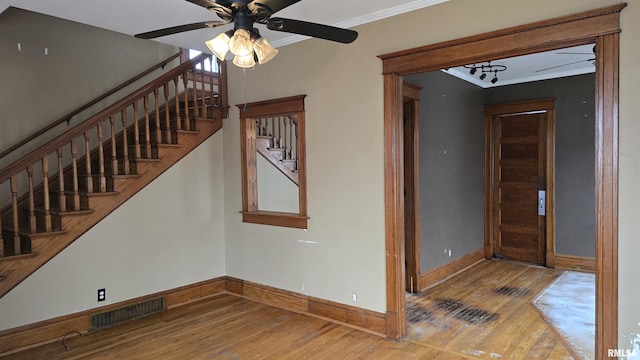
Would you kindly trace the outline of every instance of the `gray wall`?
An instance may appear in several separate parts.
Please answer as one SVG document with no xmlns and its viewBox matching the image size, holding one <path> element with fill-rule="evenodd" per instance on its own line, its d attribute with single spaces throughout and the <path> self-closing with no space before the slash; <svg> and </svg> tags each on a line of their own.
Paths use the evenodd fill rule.
<svg viewBox="0 0 640 360">
<path fill-rule="evenodd" d="M 555 132 L 556 136 L 555 160 L 556 208 L 556 254 L 595 257 L 595 197 L 594 161 L 595 141 L 594 108 L 595 79 L 593 74 L 484 89 L 438 71 L 408 77 L 406 81 L 422 86 L 420 102 L 420 124 L 419 183 L 421 273 L 427 271 L 479 248 L 483 246 L 484 230 L 483 190 L 484 186 L 483 161 L 484 154 L 483 121 L 483 105 L 553 97 L 556 98 Z M 443 252 L 452 249 L 451 259 Z"/>
<path fill-rule="evenodd" d="M 556 253 L 560 254 L 590 257 L 595 257 L 595 122 L 595 74 L 588 74 L 578 76 L 493 88 L 484 91 L 486 103 L 501 103 L 541 98 L 556 97 L 555 133 L 556 137 L 555 165 L 556 205 L 555 231 Z"/>
<path fill-rule="evenodd" d="M 420 256 L 420 271 L 424 272 L 462 256 L 483 246 L 484 240 L 484 172 L 483 97 L 482 91 L 476 86 L 438 71 L 407 77 L 407 81 L 423 87 L 420 95 L 419 160 Z M 445 254 L 445 250 L 451 250 L 451 257 Z"/>
<path fill-rule="evenodd" d="M 10 7 L 0 15 L 0 103 L 0 152 L 57 119 L 127 80 L 178 51 L 175 47 L 152 41 L 137 39 L 131 36 L 57 18 Z M 114 102 L 120 97 L 132 91 L 133 86 L 123 90 L 118 97 L 113 97 L 97 105 L 102 108 Z M 72 124 L 82 121 L 98 110 L 93 110 L 73 119 Z M 143 80 L 137 86 L 160 75 L 160 70 Z M 63 125 L 56 133 L 66 132 L 67 126 Z M 0 167 L 8 163 L 6 158 L 0 161 Z M 31 151 L 26 148 L 23 153 Z"/>
</svg>

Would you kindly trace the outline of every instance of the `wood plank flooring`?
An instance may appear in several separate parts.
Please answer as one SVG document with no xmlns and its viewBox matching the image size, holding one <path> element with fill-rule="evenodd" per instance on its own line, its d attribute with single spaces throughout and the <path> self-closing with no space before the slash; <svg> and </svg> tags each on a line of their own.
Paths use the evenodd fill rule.
<svg viewBox="0 0 640 360">
<path fill-rule="evenodd" d="M 485 261 L 451 279 L 419 294 L 407 296 L 409 334 L 406 339 L 396 342 L 320 319 L 271 307 L 231 295 L 223 295 L 108 329 L 91 333 L 79 338 L 69 337 L 66 342 L 70 349 L 64 349 L 61 342 L 46 345 L 9 356 L 5 359 L 288 359 L 437 359 L 442 360 L 465 359 L 573 359 L 572 355 L 560 336 L 547 325 L 531 304 L 531 300 L 558 275 L 560 271 L 501 261 Z"/>
</svg>

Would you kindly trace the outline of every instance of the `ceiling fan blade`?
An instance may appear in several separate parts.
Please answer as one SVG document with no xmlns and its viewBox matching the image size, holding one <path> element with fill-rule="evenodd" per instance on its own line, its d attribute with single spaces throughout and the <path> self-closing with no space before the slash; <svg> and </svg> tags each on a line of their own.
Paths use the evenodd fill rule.
<svg viewBox="0 0 640 360">
<path fill-rule="evenodd" d="M 534 73 L 536 73 L 554 69 L 558 68 L 575 64 L 583 62 L 592 61 L 596 59 L 594 58 L 590 59 L 588 59 L 576 61 L 564 64 L 551 67 L 534 71 Z"/>
<path fill-rule="evenodd" d="M 215 12 L 225 20 L 229 19 L 232 15 L 232 11 L 227 4 L 221 4 L 216 1 L 208 0 L 185 0 L 191 3 L 199 6 L 211 11 Z"/>
<path fill-rule="evenodd" d="M 352 30 L 325 25 L 303 21 L 280 18 L 270 18 L 267 23 L 267 28 L 271 30 L 303 35 L 344 43 L 351 43 L 357 38 L 358 34 L 357 32 Z"/>
<path fill-rule="evenodd" d="M 155 38 L 187 31 L 208 28 L 212 28 L 230 23 L 227 21 L 210 21 L 208 22 L 203 22 L 181 25 L 147 32 L 134 35 L 136 38 L 147 39 L 151 39 Z"/>
<path fill-rule="evenodd" d="M 273 14 L 302 0 L 255 0 L 246 5 L 251 11 L 255 13 L 257 8 L 262 7 L 267 7 L 271 12 Z M 203 1 L 205 0 L 200 0 Z"/>
</svg>

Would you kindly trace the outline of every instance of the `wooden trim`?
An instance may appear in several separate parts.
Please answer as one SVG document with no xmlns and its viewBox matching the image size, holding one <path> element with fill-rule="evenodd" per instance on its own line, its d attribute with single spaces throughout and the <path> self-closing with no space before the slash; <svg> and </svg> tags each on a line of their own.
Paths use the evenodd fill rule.
<svg viewBox="0 0 640 360">
<path fill-rule="evenodd" d="M 386 276 L 386 301 L 387 305 L 386 322 L 386 334 L 388 338 L 396 340 L 406 336 L 405 282 L 404 259 L 405 261 L 404 236 L 404 175 L 402 106 L 402 77 L 394 73 L 384 75 L 384 96 L 385 100 L 384 109 L 384 149 L 385 217 Z"/>
<path fill-rule="evenodd" d="M 421 86 L 404 81 L 403 84 L 403 98 L 410 100 L 420 100 L 420 91 L 421 91 L 423 87 Z"/>
<path fill-rule="evenodd" d="M 599 36 L 619 32 L 619 13 L 627 5 L 624 3 L 576 14 L 509 28 L 478 35 L 387 54 L 378 56 L 383 62 L 383 74 L 396 73 L 400 75 L 406 75 L 442 69 L 439 63 L 447 62 L 447 67 L 453 67 L 502 58 L 527 54 L 587 43 Z"/>
<path fill-rule="evenodd" d="M 308 217 L 296 214 L 264 211 L 255 211 L 253 212 L 242 212 L 243 218 L 243 222 L 267 225 L 279 226 L 306 229 L 307 227 Z"/>
<path fill-rule="evenodd" d="M 403 118 L 404 126 L 403 135 L 404 147 L 403 151 L 404 155 L 405 207 L 405 249 L 406 269 L 405 278 L 407 291 L 414 293 L 420 290 L 419 282 L 420 266 L 420 231 L 419 208 L 419 124 L 420 92 L 423 87 L 403 81 Z"/>
<path fill-rule="evenodd" d="M 484 260 L 484 248 L 480 248 L 467 254 L 435 268 L 420 274 L 419 285 L 420 291 L 432 286 L 441 281 L 454 275 L 479 262 Z"/>
<path fill-rule="evenodd" d="M 606 359 L 606 349 L 617 348 L 618 326 L 617 322 L 618 300 L 617 234 L 618 230 L 617 208 L 618 200 L 618 96 L 620 11 L 627 5 L 623 3 L 612 6 L 581 13 L 427 46 L 379 56 L 383 61 L 384 94 L 385 242 L 386 247 L 387 335 L 391 339 L 406 334 L 406 322 L 404 310 L 405 302 L 401 295 L 405 284 L 403 276 L 404 263 L 399 260 L 404 257 L 404 244 L 403 233 L 397 230 L 404 222 L 401 180 L 396 177 L 402 173 L 402 148 L 398 145 L 402 140 L 397 136 L 402 127 L 398 120 L 402 106 L 398 80 L 402 76 L 479 62 L 596 42 L 596 48 L 596 223 L 596 359 Z"/>
<path fill-rule="evenodd" d="M 271 287 L 237 279 L 228 278 L 227 281 L 231 281 L 242 284 L 242 297 L 268 305 L 303 314 L 321 318 L 369 332 L 381 336 L 385 336 L 385 315 L 377 312 L 314 297 L 294 292 Z"/>
<path fill-rule="evenodd" d="M 165 305 L 167 309 L 185 305 L 200 300 L 215 296 L 225 291 L 225 278 L 221 277 L 210 280 L 200 282 L 116 303 L 83 311 L 6 330 L 0 332 L 0 357 L 23 350 L 52 342 L 61 341 L 64 335 L 71 331 L 78 331 L 86 334 L 91 328 L 91 315 L 138 303 L 151 299 L 161 297 L 165 297 Z"/>
<path fill-rule="evenodd" d="M 227 293 L 286 310 L 320 318 L 369 332 L 381 336 L 385 335 L 385 315 L 377 312 L 276 288 L 258 284 L 227 276 L 223 276 L 212 279 L 112 304 L 83 311 L 6 330 L 0 332 L 0 357 L 52 342 L 61 341 L 64 335 L 71 331 L 78 331 L 83 334 L 89 332 L 91 328 L 91 315 L 100 313 L 164 296 L 166 309 L 174 308 Z"/>
<path fill-rule="evenodd" d="M 533 100 L 489 105 L 484 106 L 485 126 L 485 187 L 484 191 L 485 197 L 485 235 L 484 248 L 485 258 L 489 259 L 493 257 L 494 253 L 493 241 L 495 236 L 495 212 L 499 210 L 494 208 L 494 181 L 495 177 L 494 152 L 494 141 L 499 135 L 494 132 L 494 117 L 507 114 L 546 113 L 546 121 L 542 128 L 545 138 L 544 148 L 540 150 L 545 158 L 545 188 L 547 196 L 545 223 L 545 241 L 544 264 L 549 267 L 554 267 L 555 249 L 555 102 L 556 98 L 545 98 Z"/>
<path fill-rule="evenodd" d="M 288 97 L 237 105 L 240 115 L 241 160 L 242 196 L 242 206 L 243 222 L 306 229 L 308 221 L 307 210 L 306 157 L 306 135 L 304 105 L 305 94 Z M 256 165 L 256 123 L 254 119 L 258 118 L 290 114 L 296 114 L 296 143 L 298 171 L 297 175 L 298 199 L 298 213 L 289 213 L 269 211 L 260 211 L 258 201 L 258 177 Z"/>
<path fill-rule="evenodd" d="M 555 254 L 555 268 L 560 269 L 570 270 L 591 272 L 595 272 L 596 266 L 596 258 L 592 257 L 585 257 L 569 255 Z"/>
<path fill-rule="evenodd" d="M 286 114 L 302 112 L 305 112 L 304 101 L 307 95 L 298 95 L 294 96 L 268 100 L 236 105 L 239 109 L 240 119 L 249 118 L 253 118 Z"/>
<path fill-rule="evenodd" d="M 596 188 L 596 351 L 597 359 L 606 359 L 606 349 L 617 347 L 618 341 L 618 197 L 618 127 L 619 33 L 599 37 L 596 43 Z"/>
</svg>

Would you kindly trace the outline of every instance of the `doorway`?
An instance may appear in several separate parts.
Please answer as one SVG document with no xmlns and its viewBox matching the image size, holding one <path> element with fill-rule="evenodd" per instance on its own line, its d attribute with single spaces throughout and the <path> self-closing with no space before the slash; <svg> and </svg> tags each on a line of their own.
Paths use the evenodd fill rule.
<svg viewBox="0 0 640 360">
<path fill-rule="evenodd" d="M 588 12 L 498 31 L 435 45 L 380 56 L 383 62 L 385 109 L 385 229 L 387 260 L 387 302 L 386 329 L 387 337 L 397 339 L 406 336 L 406 324 L 404 266 L 404 206 L 403 196 L 404 188 L 402 132 L 402 76 L 504 57 L 522 55 L 569 46 L 596 43 L 596 147 L 596 206 L 598 210 L 596 220 L 596 354 L 602 356 L 604 349 L 617 347 L 617 216 L 617 170 L 618 156 L 616 151 L 618 120 L 618 78 L 619 14 L 626 4 L 622 4 Z"/>
<path fill-rule="evenodd" d="M 542 100 L 484 106 L 485 127 L 485 258 L 497 257 L 553 267 L 554 249 L 554 157 L 554 98 Z"/>
<path fill-rule="evenodd" d="M 419 182 L 419 165 L 418 161 L 419 147 L 419 103 L 421 87 L 404 81 L 403 88 L 403 122 L 404 184 L 405 238 L 405 271 L 406 291 L 412 293 L 420 291 L 420 248 L 419 241 L 420 237 L 418 196 Z"/>
</svg>

